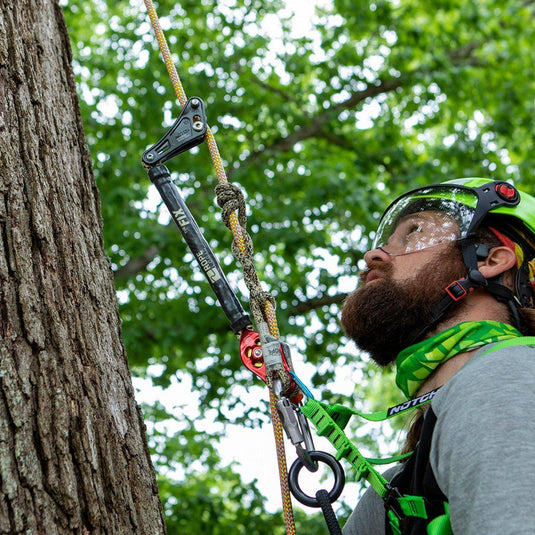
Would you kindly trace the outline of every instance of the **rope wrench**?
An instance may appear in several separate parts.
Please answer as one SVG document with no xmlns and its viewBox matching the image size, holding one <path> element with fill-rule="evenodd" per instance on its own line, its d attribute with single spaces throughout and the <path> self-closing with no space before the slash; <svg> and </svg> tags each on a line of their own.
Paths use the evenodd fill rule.
<svg viewBox="0 0 535 535">
<path fill-rule="evenodd" d="M 304 396 L 292 371 L 290 350 L 288 345 L 270 334 L 266 323 L 260 323 L 257 331 L 253 329 L 252 322 L 230 285 L 215 255 L 203 235 L 198 225 L 164 163 L 174 157 L 204 142 L 206 137 L 207 125 L 204 103 L 198 96 L 187 100 L 179 117 L 162 138 L 142 154 L 142 162 L 185 241 L 210 285 L 233 331 L 240 339 L 240 357 L 244 365 L 267 384 L 270 369 L 281 364 L 288 375 L 288 387 L 284 390 L 282 381 L 276 379 L 272 387 L 277 400 L 275 405 L 286 434 L 296 449 L 297 458 L 290 470 L 288 480 L 291 491 L 300 502 L 311 507 L 322 507 L 326 499 L 330 504 L 339 497 L 345 482 L 343 472 L 337 460 L 329 454 L 315 451 L 308 420 L 298 407 Z M 299 488 L 298 477 L 303 466 L 313 473 L 318 470 L 318 460 L 329 466 L 335 475 L 335 485 L 329 493 L 324 492 L 321 499 L 308 496 Z"/>
</svg>

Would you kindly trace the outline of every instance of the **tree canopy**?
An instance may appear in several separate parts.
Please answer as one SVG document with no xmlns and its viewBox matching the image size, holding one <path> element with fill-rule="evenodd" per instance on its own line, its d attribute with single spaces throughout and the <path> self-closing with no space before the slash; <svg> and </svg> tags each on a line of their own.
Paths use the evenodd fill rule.
<svg viewBox="0 0 535 535">
<path fill-rule="evenodd" d="M 359 379 L 357 399 L 382 408 L 389 400 L 375 384 L 376 370 L 343 339 L 338 320 L 341 301 L 357 285 L 357 274 L 379 216 L 390 200 L 409 188 L 459 177 L 477 176 L 510 180 L 530 193 L 535 190 L 533 138 L 535 110 L 534 57 L 534 3 L 526 0 L 462 2 L 458 1 L 384 0 L 365 2 L 338 0 L 318 2 L 309 27 L 290 2 L 255 0 L 160 0 L 158 11 L 187 94 L 202 97 L 230 179 L 245 189 L 249 213 L 248 229 L 255 243 L 255 260 L 263 282 L 276 298 L 281 333 L 305 360 L 318 368 L 310 383 L 325 400 L 355 402 L 336 392 L 335 371 L 348 366 Z M 239 393 L 254 381 L 238 359 L 237 344 L 208 286 L 151 188 L 140 160 L 142 152 L 160 138 L 180 112 L 141 0 L 62 0 L 71 39 L 85 128 L 101 195 L 105 242 L 113 267 L 123 323 L 123 335 L 133 373 L 166 388 L 174 377 L 190 379 L 199 399 L 200 414 L 215 410 L 222 423 L 231 415 L 245 425 L 266 417 L 265 402 L 253 408 L 244 406 Z M 190 506 L 191 520 L 181 517 L 171 495 L 181 493 L 181 507 L 204 488 L 228 488 L 234 477 L 230 468 L 222 468 L 212 441 L 184 416 L 179 437 L 169 437 L 154 424 L 149 427 L 171 531 L 188 532 L 183 523 L 201 521 Z M 168 162 L 172 175 L 246 307 L 239 266 L 230 253 L 231 235 L 222 223 L 213 190 L 216 180 L 205 145 Z M 235 501 L 242 506 L 228 517 L 209 521 L 210 525 L 239 526 L 234 532 L 263 533 L 256 523 L 241 519 L 247 511 L 266 518 L 267 534 L 275 530 L 253 485 Z M 165 406 L 145 407 L 148 422 L 168 419 Z M 196 479 L 164 477 L 177 466 Z M 209 471 L 195 472 L 193 460 L 200 461 Z"/>
</svg>

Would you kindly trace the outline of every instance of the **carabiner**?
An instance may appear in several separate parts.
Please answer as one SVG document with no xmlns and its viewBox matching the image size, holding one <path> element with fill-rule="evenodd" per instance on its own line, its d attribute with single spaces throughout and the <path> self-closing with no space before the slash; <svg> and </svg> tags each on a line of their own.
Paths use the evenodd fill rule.
<svg viewBox="0 0 535 535">
<path fill-rule="evenodd" d="M 314 450 L 314 445 L 309 425 L 307 420 L 298 407 L 292 403 L 285 397 L 283 397 L 276 402 L 276 407 L 282 424 L 288 437 L 296 448 L 296 454 L 306 468 L 310 471 L 315 472 L 318 468 L 318 464 L 310 457 L 310 452 Z"/>
</svg>

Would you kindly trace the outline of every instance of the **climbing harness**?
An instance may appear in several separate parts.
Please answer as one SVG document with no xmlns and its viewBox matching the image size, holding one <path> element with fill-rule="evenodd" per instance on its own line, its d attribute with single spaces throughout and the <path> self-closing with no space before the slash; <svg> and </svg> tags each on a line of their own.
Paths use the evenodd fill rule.
<svg viewBox="0 0 535 535">
<path fill-rule="evenodd" d="M 393 463 L 408 458 L 411 454 L 404 454 L 385 459 L 378 459 L 366 458 L 346 435 L 344 430 L 352 416 L 356 415 L 367 420 L 376 422 L 386 420 L 428 403 L 432 400 L 438 390 L 434 390 L 429 393 L 377 413 L 366 414 L 341 405 L 327 405 L 309 397 L 301 410 L 314 425 L 318 435 L 326 437 L 336 450 L 336 461 L 344 457 L 356 472 L 356 481 L 366 479 L 383 500 L 388 518 L 393 531 L 397 535 L 401 534 L 401 521 L 408 516 L 423 518 L 427 517 L 424 500 L 419 496 L 401 495 L 389 483 L 373 466 Z M 290 481 L 294 481 L 295 477 L 292 472 L 299 458 L 290 471 Z"/>
<path fill-rule="evenodd" d="M 453 535 L 450 518 L 448 498 L 442 491 L 436 480 L 431 463 L 431 446 L 437 421 L 437 417 L 431 406 L 424 417 L 417 448 L 414 453 L 408 460 L 404 468 L 396 473 L 391 481 L 391 485 L 401 492 L 409 492 L 423 496 L 425 500 L 427 518 L 421 518 L 414 516 L 403 519 L 404 533 L 425 533 L 429 535 Z M 516 336 L 493 344 L 479 351 L 477 358 L 484 358 L 489 354 L 507 347 L 518 346 L 535 346 L 535 337 L 526 337 Z M 397 534 L 396 530 L 387 524 L 386 534 Z"/>
</svg>

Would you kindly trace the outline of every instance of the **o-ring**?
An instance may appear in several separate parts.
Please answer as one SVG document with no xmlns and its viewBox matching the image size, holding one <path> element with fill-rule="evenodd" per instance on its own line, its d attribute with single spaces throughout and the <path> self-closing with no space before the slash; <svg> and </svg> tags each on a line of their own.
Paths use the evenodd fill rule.
<svg viewBox="0 0 535 535">
<path fill-rule="evenodd" d="M 320 461 L 328 465 L 333 472 L 335 480 L 332 489 L 328 492 L 330 504 L 338 499 L 345 485 L 345 477 L 343 469 L 339 462 L 330 454 L 320 451 L 311 451 L 307 452 L 312 460 Z M 296 499 L 301 503 L 310 507 L 320 508 L 321 506 L 316 497 L 312 497 L 304 493 L 300 487 L 298 481 L 299 474 L 304 465 L 301 459 L 297 458 L 292 465 L 289 472 L 288 477 L 289 488 Z"/>
</svg>

